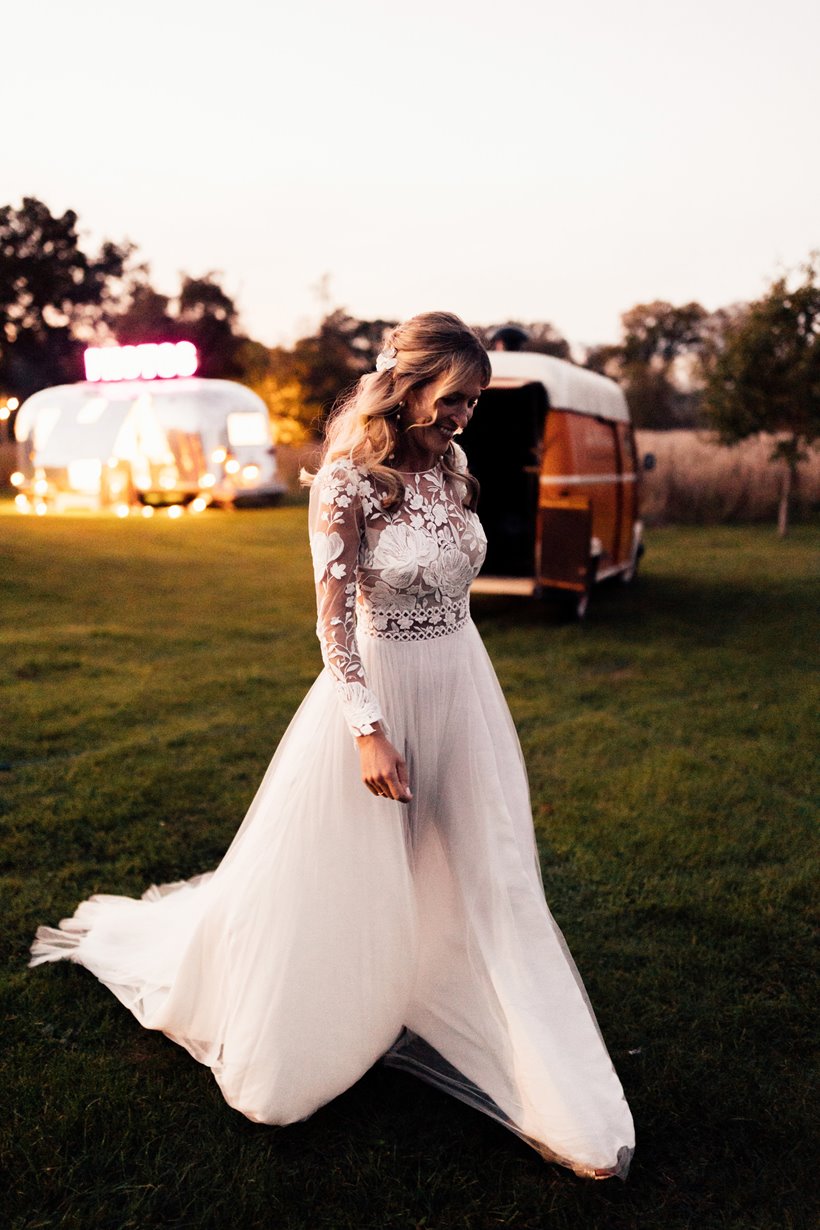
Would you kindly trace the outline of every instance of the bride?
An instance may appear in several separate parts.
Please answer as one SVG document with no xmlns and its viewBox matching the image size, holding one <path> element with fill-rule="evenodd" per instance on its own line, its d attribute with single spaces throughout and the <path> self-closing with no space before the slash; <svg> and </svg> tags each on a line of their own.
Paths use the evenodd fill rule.
<svg viewBox="0 0 820 1230">
<path fill-rule="evenodd" d="M 454 437 L 467 425 L 490 375 L 488 357 L 474 333 L 452 314 L 419 315 L 393 329 L 376 365 L 333 417 L 310 497 L 310 538 L 318 598 L 318 631 L 325 667 L 297 712 L 222 863 L 213 873 L 149 889 L 141 899 L 95 895 L 57 928 L 38 929 L 31 965 L 67 958 L 86 966 L 149 1028 L 162 1031 L 211 1069 L 228 1103 L 254 1121 L 281 1125 L 302 1119 L 353 1084 L 379 1058 L 410 1071 L 499 1120 L 549 1159 L 589 1178 L 625 1177 L 635 1144 L 631 1116 L 576 968 L 543 898 L 525 771 L 513 722 L 467 606 L 469 586 L 482 565 L 486 542 L 475 510 L 479 488 Z"/>
</svg>

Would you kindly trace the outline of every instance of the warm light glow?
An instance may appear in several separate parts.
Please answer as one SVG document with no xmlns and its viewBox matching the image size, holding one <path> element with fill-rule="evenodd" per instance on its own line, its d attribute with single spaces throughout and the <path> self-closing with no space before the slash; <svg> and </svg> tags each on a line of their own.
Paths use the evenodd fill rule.
<svg viewBox="0 0 820 1230">
<path fill-rule="evenodd" d="M 114 511 L 116 516 L 121 519 L 129 517 L 130 510 L 128 505 L 123 503 L 115 505 Z"/>
<path fill-rule="evenodd" d="M 30 503 L 28 498 L 25 494 L 21 493 L 15 497 L 15 505 L 21 513 L 28 513 L 30 510 Z"/>
<path fill-rule="evenodd" d="M 7 406 L 10 411 L 14 411 L 18 409 L 20 404 L 18 398 L 14 397 L 7 398 Z"/>
<path fill-rule="evenodd" d="M 48 492 L 48 483 L 46 479 L 42 478 L 35 481 L 33 485 L 33 490 L 35 495 L 46 495 Z"/>
<path fill-rule="evenodd" d="M 24 481 L 24 476 L 20 471 L 15 471 L 10 476 L 10 482 L 12 486 L 18 487 L 22 485 Z"/>
<path fill-rule="evenodd" d="M 206 510 L 210 501 L 208 498 L 200 496 L 193 500 L 189 507 L 192 513 L 200 513 Z"/>
<path fill-rule="evenodd" d="M 212 452 L 211 459 L 214 463 L 219 464 L 223 463 L 227 457 L 227 453 L 224 447 L 219 447 Z"/>
<path fill-rule="evenodd" d="M 212 473 L 207 472 L 199 476 L 199 487 L 208 488 L 215 486 L 216 478 Z"/>
<path fill-rule="evenodd" d="M 177 519 L 183 515 L 183 508 L 179 505 L 173 505 L 168 508 L 167 513 L 168 517 L 172 519 Z"/>
<path fill-rule="evenodd" d="M 45 516 L 48 510 L 48 507 L 46 503 L 42 501 L 39 501 L 35 503 L 34 507 L 36 515 L 41 516 Z"/>
<path fill-rule="evenodd" d="M 92 495 L 100 494 L 102 464 L 98 458 L 87 458 L 70 461 L 68 465 L 68 482 L 70 489 Z"/>
<path fill-rule="evenodd" d="M 91 382 L 142 379 L 146 380 L 193 376 L 197 369 L 198 359 L 196 348 L 191 342 L 181 341 L 176 343 L 167 342 L 124 346 L 91 347 L 86 349 L 84 356 L 86 379 Z"/>
<path fill-rule="evenodd" d="M 229 413 L 227 417 L 227 425 L 228 439 L 231 446 L 236 447 L 264 447 L 269 444 L 270 434 L 269 421 L 267 415 L 260 411 L 243 411 Z"/>
<path fill-rule="evenodd" d="M 142 508 L 141 515 L 145 518 L 150 518 L 154 516 L 154 511 L 153 506 L 147 505 Z"/>
<path fill-rule="evenodd" d="M 0 406 L 0 421 L 4 421 L 9 419 L 11 412 L 7 404 L 3 406 Z"/>
<path fill-rule="evenodd" d="M 260 470 L 258 466 L 254 464 L 250 464 L 243 467 L 242 472 L 242 477 L 247 481 L 251 481 L 255 479 L 259 476 Z"/>
<path fill-rule="evenodd" d="M 225 471 L 229 474 L 235 474 L 239 472 L 240 468 L 240 464 L 237 460 L 233 458 L 225 462 Z"/>
<path fill-rule="evenodd" d="M 177 342 L 175 348 L 176 354 L 177 376 L 182 377 L 191 377 L 196 373 L 198 366 L 198 354 L 195 345 L 188 341 Z"/>
</svg>

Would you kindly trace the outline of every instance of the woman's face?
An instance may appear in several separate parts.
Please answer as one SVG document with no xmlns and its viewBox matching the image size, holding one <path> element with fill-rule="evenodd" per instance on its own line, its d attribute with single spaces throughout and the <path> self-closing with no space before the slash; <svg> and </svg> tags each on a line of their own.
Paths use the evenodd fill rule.
<svg viewBox="0 0 820 1230">
<path fill-rule="evenodd" d="M 419 468 L 431 467 L 446 451 L 453 437 L 463 431 L 471 419 L 481 392 L 481 386 L 471 381 L 465 383 L 468 387 L 456 389 L 446 387 L 452 382 L 447 374 L 409 394 L 401 413 L 402 435 L 402 463 L 410 463 Z"/>
</svg>

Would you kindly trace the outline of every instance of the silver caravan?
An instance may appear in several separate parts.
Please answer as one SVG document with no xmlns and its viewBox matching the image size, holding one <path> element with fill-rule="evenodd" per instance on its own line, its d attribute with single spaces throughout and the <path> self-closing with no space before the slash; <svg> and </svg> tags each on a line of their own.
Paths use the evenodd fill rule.
<svg viewBox="0 0 820 1230">
<path fill-rule="evenodd" d="M 242 505 L 272 502 L 286 490 L 279 479 L 267 408 L 260 398 L 245 386 L 218 379 L 184 378 L 164 380 L 129 380 L 107 383 L 87 382 L 44 389 L 30 397 L 19 410 L 14 430 L 18 442 L 17 503 L 21 511 L 48 512 L 79 508 L 116 510 L 122 516 L 133 506 Z"/>
</svg>

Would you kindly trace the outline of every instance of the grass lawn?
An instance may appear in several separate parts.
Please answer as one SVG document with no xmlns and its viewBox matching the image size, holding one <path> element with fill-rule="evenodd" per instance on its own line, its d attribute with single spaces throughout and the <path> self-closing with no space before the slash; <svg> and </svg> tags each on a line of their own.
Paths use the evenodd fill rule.
<svg viewBox="0 0 820 1230">
<path fill-rule="evenodd" d="M 584 976 L 637 1121 L 638 1151 L 628 1183 L 586 1183 L 540 1158 L 498 1125 L 401 1073 L 376 1067 L 354 1088 L 304 1123 L 284 1130 L 253 1125 L 225 1106 L 209 1074 L 164 1038 L 144 1031 L 87 972 L 67 964 L 26 970 L 27 948 L 37 923 L 56 922 L 95 890 L 138 895 L 149 883 L 187 877 L 216 863 L 244 813 L 278 738 L 320 666 L 301 506 L 147 522 L 97 518 L 25 519 L 0 512 L 3 718 L 0 756 L 2 899 L 6 914 L 2 989 L 4 1114 L 0 1117 L 5 1222 L 18 1230 L 267 1227 L 301 1230 L 477 1230 L 490 1227 L 560 1230 L 814 1230 L 818 1212 L 811 1083 L 813 870 L 816 866 L 812 662 L 816 641 L 818 535 L 804 526 L 781 544 L 769 527 L 653 531 L 639 584 L 601 591 L 581 628 L 521 599 L 476 598 L 473 610 L 510 702 L 527 758 L 548 897 Z"/>
</svg>

